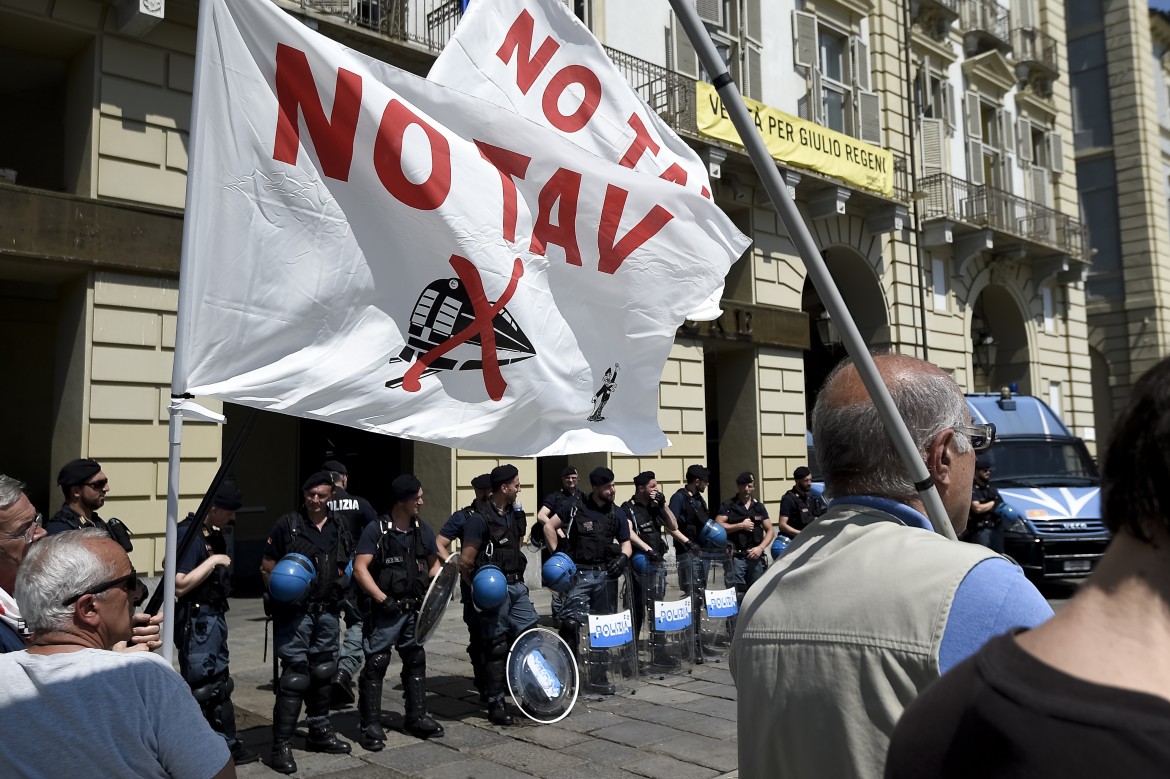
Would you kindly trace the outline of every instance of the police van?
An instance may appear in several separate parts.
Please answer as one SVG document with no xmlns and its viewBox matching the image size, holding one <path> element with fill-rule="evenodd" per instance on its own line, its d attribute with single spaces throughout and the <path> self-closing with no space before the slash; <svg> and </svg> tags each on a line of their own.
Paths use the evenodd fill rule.
<svg viewBox="0 0 1170 779">
<path fill-rule="evenodd" d="M 975 423 L 993 423 L 997 430 L 990 454 L 993 466 L 991 484 L 997 488 L 1004 501 L 1017 509 L 1019 517 L 1004 529 L 1005 552 L 1021 565 L 1029 577 L 1035 580 L 1087 577 L 1104 553 L 1111 537 L 1101 518 L 1099 471 L 1081 439 L 1074 436 L 1055 412 L 1041 400 L 1033 396 L 1013 395 L 1007 388 L 999 393 L 967 394 L 967 403 Z"/>
</svg>

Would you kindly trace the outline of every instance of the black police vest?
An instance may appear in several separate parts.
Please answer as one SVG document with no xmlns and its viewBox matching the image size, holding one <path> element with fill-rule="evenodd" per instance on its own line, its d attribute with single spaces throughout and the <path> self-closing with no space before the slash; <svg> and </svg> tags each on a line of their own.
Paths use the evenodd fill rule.
<svg viewBox="0 0 1170 779">
<path fill-rule="evenodd" d="M 298 511 L 287 515 L 292 539 L 285 553 L 297 553 L 303 555 L 312 561 L 317 572 L 317 581 L 306 595 L 305 602 L 322 602 L 335 603 L 341 600 L 346 582 L 345 574 L 342 569 L 352 555 L 352 540 L 345 524 L 339 522 L 330 514 L 329 521 L 336 522 L 337 540 L 332 549 L 326 553 L 304 535 L 305 519 Z"/>
<path fill-rule="evenodd" d="M 184 604 L 203 604 L 226 609 L 228 597 L 231 591 L 231 578 L 228 566 L 216 566 L 204 581 L 177 600 Z M 193 543 L 209 546 L 211 550 L 204 560 L 215 554 L 226 554 L 226 540 L 221 531 L 206 531 L 201 529 Z M 181 537 L 195 517 L 189 514 L 187 519 L 178 525 Z"/>
<path fill-rule="evenodd" d="M 690 495 L 683 487 L 675 494 L 682 493 L 684 501 L 684 510 L 683 515 L 675 518 L 679 521 L 680 530 L 693 542 L 698 540 L 702 529 L 709 518 L 707 508 L 701 497 Z"/>
<path fill-rule="evenodd" d="M 401 534 L 393 530 L 389 521 L 380 518 L 381 532 L 379 543 L 379 553 L 374 560 L 375 570 L 372 574 L 380 589 L 391 598 L 416 598 L 421 600 L 426 595 L 427 583 L 427 554 L 417 522 L 409 533 Z M 400 538 L 408 539 L 405 545 Z"/>
<path fill-rule="evenodd" d="M 754 500 L 751 507 L 746 512 L 738 501 L 730 501 L 726 506 L 726 512 L 729 522 L 737 522 L 746 519 L 751 519 L 753 523 L 752 531 L 737 530 L 728 533 L 729 541 L 734 547 L 736 551 L 745 551 L 762 543 L 766 535 L 762 513 L 764 509 L 763 504 Z"/>
<path fill-rule="evenodd" d="M 624 503 L 622 509 L 628 513 L 634 524 L 637 535 L 652 549 L 660 554 L 665 553 L 666 549 L 666 542 L 661 531 L 662 525 L 656 518 L 651 516 L 649 508 L 632 500 Z"/>
<path fill-rule="evenodd" d="M 485 520 L 491 540 L 479 550 L 476 561 L 476 569 L 489 564 L 498 566 L 505 574 L 522 574 L 525 570 L 527 561 L 522 548 L 522 542 L 526 521 L 522 516 L 513 511 L 499 517 L 492 506 L 488 506 L 477 512 Z M 495 519 L 504 519 L 502 524 Z"/>
<path fill-rule="evenodd" d="M 575 563 L 588 565 L 605 563 L 620 554 L 620 548 L 617 543 L 618 523 L 626 520 L 617 512 L 617 508 L 613 503 L 601 521 L 584 518 L 582 513 L 584 500 L 573 500 L 570 509 L 573 515 L 568 534 L 570 556 Z"/>
</svg>

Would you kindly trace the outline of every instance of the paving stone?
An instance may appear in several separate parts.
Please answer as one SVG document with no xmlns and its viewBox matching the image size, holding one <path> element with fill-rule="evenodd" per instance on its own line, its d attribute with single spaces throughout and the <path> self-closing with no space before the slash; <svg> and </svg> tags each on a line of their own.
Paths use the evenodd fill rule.
<svg viewBox="0 0 1170 779">
<path fill-rule="evenodd" d="M 511 743 L 511 739 L 504 735 L 495 731 L 462 722 L 444 722 L 446 734 L 441 740 L 442 745 L 450 748 L 454 748 L 464 752 L 472 752 L 480 748 L 503 742 Z"/>
<path fill-rule="evenodd" d="M 631 720 L 627 723 L 602 729 L 592 733 L 593 736 L 633 747 L 642 747 L 671 739 L 678 735 L 677 730 L 654 723 Z"/>
<path fill-rule="evenodd" d="M 700 700 L 679 704 L 678 708 L 712 716 L 720 717 L 735 722 L 737 717 L 737 702 L 705 697 Z"/>
<path fill-rule="evenodd" d="M 364 760 L 391 768 L 398 771 L 413 774 L 430 771 L 434 767 L 449 763 L 469 760 L 469 756 L 456 750 L 429 741 L 420 742 L 363 755 Z"/>
<path fill-rule="evenodd" d="M 525 773 L 542 777 L 553 777 L 559 775 L 560 770 L 585 762 L 580 757 L 532 744 L 512 743 L 491 746 L 477 751 L 480 757 Z"/>
<path fill-rule="evenodd" d="M 635 774 L 653 779 L 709 779 L 717 773 L 709 768 L 681 761 L 665 755 L 651 755 L 626 764 L 625 769 Z"/>
<path fill-rule="evenodd" d="M 369 767 L 355 755 L 339 755 L 320 753 L 312 753 L 294 749 L 293 756 L 298 768 L 296 775 L 300 777 L 320 777 L 346 770 L 355 770 Z M 262 753 L 262 760 L 268 757 L 267 753 Z"/>
<path fill-rule="evenodd" d="M 633 774 L 610 765 L 605 765 L 597 763 L 587 762 L 561 770 L 556 779 L 641 779 L 638 774 Z"/>
<path fill-rule="evenodd" d="M 428 712 L 442 719 L 461 719 L 480 712 L 480 705 L 461 699 L 442 696 L 428 699 Z"/>
<path fill-rule="evenodd" d="M 691 763 L 708 767 L 717 772 L 726 770 L 728 766 L 737 765 L 737 746 L 724 740 L 693 734 L 685 734 L 648 746 L 649 750 Z"/>
<path fill-rule="evenodd" d="M 647 685 L 640 688 L 635 696 L 631 696 L 631 699 L 635 699 L 640 703 L 674 705 L 703 699 L 703 696 L 680 688 L 672 688 Z M 623 707 L 623 715 L 629 715 L 629 712 L 637 708 Z"/>
<path fill-rule="evenodd" d="M 619 715 L 612 712 L 583 708 L 578 704 L 563 722 L 565 727 L 570 727 L 580 732 L 588 732 L 615 724 L 624 720 Z"/>
<path fill-rule="evenodd" d="M 525 728 L 515 733 L 514 738 L 551 749 L 559 750 L 576 743 L 593 740 L 591 735 L 574 730 L 570 727 L 562 727 L 550 725 L 535 727 Z M 567 723 L 568 719 L 561 722 Z"/>
<path fill-rule="evenodd" d="M 423 779 L 533 779 L 533 775 L 522 772 L 475 756 L 461 762 L 443 765 L 414 775 Z"/>
</svg>

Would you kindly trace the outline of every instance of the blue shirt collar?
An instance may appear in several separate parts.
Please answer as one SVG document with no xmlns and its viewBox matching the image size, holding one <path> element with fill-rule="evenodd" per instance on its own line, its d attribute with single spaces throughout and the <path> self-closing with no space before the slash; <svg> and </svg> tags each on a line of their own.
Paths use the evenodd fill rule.
<svg viewBox="0 0 1170 779">
<path fill-rule="evenodd" d="M 842 504 L 859 505 L 879 510 L 892 515 L 903 524 L 912 527 L 916 527 L 933 532 L 933 527 L 927 517 L 909 506 L 889 499 L 867 495 L 855 495 L 836 498 L 829 504 L 830 508 Z"/>
</svg>

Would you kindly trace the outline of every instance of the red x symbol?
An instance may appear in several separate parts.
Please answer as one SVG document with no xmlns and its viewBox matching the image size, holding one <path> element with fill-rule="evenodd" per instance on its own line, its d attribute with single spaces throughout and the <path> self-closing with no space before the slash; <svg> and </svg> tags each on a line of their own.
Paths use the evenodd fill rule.
<svg viewBox="0 0 1170 779">
<path fill-rule="evenodd" d="M 512 297 L 523 274 L 523 264 L 519 258 L 515 259 L 510 280 L 505 290 L 494 305 L 488 301 L 476 266 L 467 259 L 457 255 L 451 255 L 450 262 L 467 291 L 473 310 L 473 321 L 466 327 L 426 352 L 407 370 L 402 383 L 403 389 L 409 392 L 418 392 L 421 388 L 421 377 L 435 360 L 477 335 L 480 337 L 482 370 L 486 389 L 491 399 L 497 401 L 501 399 L 507 384 L 502 375 L 497 355 L 494 322 L 495 316 L 503 310 Z"/>
</svg>

